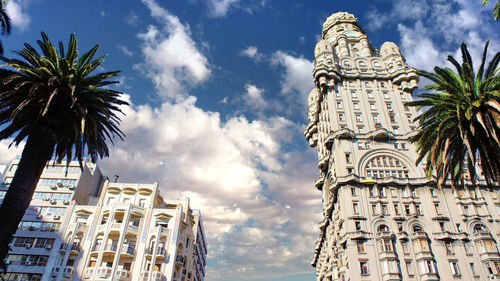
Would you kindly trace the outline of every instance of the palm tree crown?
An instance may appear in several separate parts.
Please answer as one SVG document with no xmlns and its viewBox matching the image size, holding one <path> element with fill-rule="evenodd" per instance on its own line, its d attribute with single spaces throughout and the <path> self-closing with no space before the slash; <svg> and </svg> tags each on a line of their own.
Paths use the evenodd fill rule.
<svg viewBox="0 0 500 281">
<path fill-rule="evenodd" d="M 25 48 L 17 53 L 23 60 L 0 58 L 15 71 L 0 69 L 0 139 L 13 138 L 13 143 L 17 145 L 26 139 L 26 143 L 15 174 L 0 208 L 0 267 L 5 268 L 3 261 L 8 251 L 8 245 L 26 209 L 29 205 L 39 178 L 47 162 L 53 157 L 58 161 L 76 159 L 81 162 L 88 155 L 94 162 L 99 157 L 108 156 L 109 150 L 106 141 L 112 141 L 115 136 L 122 139 L 124 135 L 117 126 L 120 120 L 117 114 L 122 112 L 120 107 L 129 104 L 119 98 L 122 93 L 105 87 L 118 82 L 107 80 L 118 75 L 119 71 L 92 74 L 102 64 L 104 57 L 94 58 L 99 46 L 98 44 L 79 58 L 77 50 L 77 41 L 75 35 L 71 35 L 66 53 L 60 41 L 58 51 L 43 32 L 42 39 L 37 42 L 41 50 L 41 55 L 30 44 L 25 44 Z"/>
<path fill-rule="evenodd" d="M 427 92 L 420 95 L 420 99 L 406 104 L 425 111 L 414 120 L 419 120 L 419 132 L 413 137 L 412 141 L 417 143 L 419 156 L 417 163 L 421 162 L 425 157 L 428 174 L 435 173 L 440 187 L 448 178 L 454 187 L 463 182 L 468 175 L 473 182 L 477 181 L 478 172 L 482 170 L 482 176 L 489 184 L 500 181 L 500 76 L 497 68 L 500 60 L 500 53 L 497 53 L 485 69 L 485 63 L 489 41 L 485 46 L 481 64 L 475 73 L 470 54 L 465 44 L 461 45 L 462 59 L 462 65 L 449 55 L 448 60 L 453 64 L 457 72 L 447 68 L 434 67 L 434 73 L 419 70 L 419 74 L 435 83 L 426 87 Z M 480 170 L 476 164 L 480 164 Z"/>
<path fill-rule="evenodd" d="M 0 34 L 4 35 L 9 34 L 10 34 L 11 30 L 11 21 L 5 9 L 6 1 L 0 1 Z M 2 44 L 0 41 L 0 54 L 3 54 L 4 49 Z"/>
</svg>

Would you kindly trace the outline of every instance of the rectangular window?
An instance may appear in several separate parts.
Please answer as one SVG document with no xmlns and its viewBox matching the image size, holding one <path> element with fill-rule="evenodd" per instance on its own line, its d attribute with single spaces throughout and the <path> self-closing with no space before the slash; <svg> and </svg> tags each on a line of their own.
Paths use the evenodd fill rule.
<svg viewBox="0 0 500 281">
<path fill-rule="evenodd" d="M 463 243 L 464 247 L 465 253 L 468 255 L 472 254 L 471 253 L 469 242 L 465 242 Z"/>
<path fill-rule="evenodd" d="M 363 261 L 364 262 L 360 262 L 360 267 L 361 275 L 367 275 L 369 274 L 368 267 L 368 263 Z"/>
<path fill-rule="evenodd" d="M 353 107 L 355 110 L 359 110 L 359 103 L 353 103 Z"/>
<path fill-rule="evenodd" d="M 355 222 L 355 229 L 358 231 L 362 230 L 361 229 L 361 223 L 359 222 Z"/>
<path fill-rule="evenodd" d="M 371 185 L 371 187 L 369 187 L 369 195 L 370 197 L 374 197 L 375 195 L 374 196 L 375 192 L 374 194 L 374 189 Z"/>
<path fill-rule="evenodd" d="M 395 203 L 394 206 L 394 211 L 396 216 L 399 216 L 400 215 L 399 204 Z"/>
<path fill-rule="evenodd" d="M 345 153 L 346 163 L 351 163 L 351 153 Z"/>
<path fill-rule="evenodd" d="M 410 215 L 411 214 L 410 205 L 406 204 L 404 205 L 405 213 L 406 215 Z"/>
<path fill-rule="evenodd" d="M 470 268 L 472 273 L 474 277 L 478 276 L 477 271 L 476 271 L 474 263 L 470 263 Z"/>
<path fill-rule="evenodd" d="M 389 252 L 393 251 L 392 242 L 392 240 L 388 239 L 382 239 L 380 240 L 379 241 L 379 251 L 382 252 Z"/>
<path fill-rule="evenodd" d="M 357 203 L 353 203 L 353 210 L 354 214 L 358 215 L 359 213 L 359 207 Z"/>
<path fill-rule="evenodd" d="M 357 249 L 358 253 L 365 253 L 365 249 L 364 240 L 357 240 Z"/>
<path fill-rule="evenodd" d="M 379 196 L 383 198 L 387 197 L 386 196 L 386 188 L 384 187 L 380 187 L 379 190 Z"/>
<path fill-rule="evenodd" d="M 361 122 L 361 115 L 357 114 L 359 115 L 355 115 L 356 122 Z"/>
<path fill-rule="evenodd" d="M 370 103 L 370 109 L 372 110 L 376 110 L 375 103 Z"/>
<path fill-rule="evenodd" d="M 338 113 L 339 121 L 343 121 L 341 122 L 345 121 L 345 117 L 343 113 L 339 113 L 339 115 Z"/>
<path fill-rule="evenodd" d="M 375 124 L 380 124 L 380 120 L 379 120 L 378 116 L 373 116 L 373 120 Z"/>
<path fill-rule="evenodd" d="M 416 214 L 418 215 L 422 215 L 422 212 L 420 204 L 415 204 Z"/>
<path fill-rule="evenodd" d="M 372 214 L 375 215 L 377 214 L 377 209 L 375 204 L 372 204 L 371 206 Z"/>
<path fill-rule="evenodd" d="M 412 261 L 407 261 L 405 262 L 406 264 L 406 269 L 408 273 L 409 277 L 410 278 L 414 278 L 415 274 L 415 271 L 413 266 Z"/>
<path fill-rule="evenodd" d="M 469 206 L 468 205 L 464 205 L 463 208 L 464 215 L 469 216 L 470 214 Z"/>
<path fill-rule="evenodd" d="M 387 209 L 387 205 L 385 204 L 380 205 L 382 206 L 382 213 L 383 215 L 387 215 L 388 214 Z"/>
<path fill-rule="evenodd" d="M 460 276 L 460 272 L 458 264 L 456 261 L 451 261 L 453 262 L 449 262 L 452 275 L 455 276 Z"/>
<path fill-rule="evenodd" d="M 351 97 L 353 98 L 357 98 L 357 94 L 356 91 L 351 91 Z"/>
<path fill-rule="evenodd" d="M 435 211 L 437 215 L 441 215 L 441 211 L 439 203 L 434 203 L 434 205 Z"/>
<path fill-rule="evenodd" d="M 403 249 L 403 253 L 408 254 L 409 252 L 409 247 L 408 247 L 409 245 L 407 241 L 401 241 L 402 249 Z"/>
<path fill-rule="evenodd" d="M 444 244 L 446 251 L 447 254 L 450 255 L 454 254 L 454 251 L 452 242 L 448 241 L 444 242 Z"/>
<path fill-rule="evenodd" d="M 383 95 L 385 99 L 389 99 L 389 95 L 388 92 L 384 91 L 383 94 Z"/>
<path fill-rule="evenodd" d="M 367 91 L 367 94 L 368 98 L 373 98 L 373 94 L 372 91 Z"/>
<path fill-rule="evenodd" d="M 342 102 L 338 101 L 340 102 L 337 102 L 337 109 L 341 109 L 342 107 Z"/>
<path fill-rule="evenodd" d="M 356 189 L 357 188 L 351 188 L 351 195 L 353 196 L 357 196 Z"/>
</svg>

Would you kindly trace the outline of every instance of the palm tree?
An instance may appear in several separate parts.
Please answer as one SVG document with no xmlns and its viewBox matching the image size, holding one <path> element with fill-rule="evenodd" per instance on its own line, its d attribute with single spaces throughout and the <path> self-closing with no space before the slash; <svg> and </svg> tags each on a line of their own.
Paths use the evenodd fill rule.
<svg viewBox="0 0 500 281">
<path fill-rule="evenodd" d="M 118 82 L 107 80 L 118 75 L 119 71 L 92 74 L 103 62 L 105 56 L 93 59 L 100 45 L 95 46 L 79 58 L 77 50 L 77 41 L 74 34 L 70 36 L 67 52 L 65 52 L 63 44 L 59 41 L 59 52 L 51 43 L 46 34 L 41 32 L 42 40 L 37 41 L 42 53 L 41 55 L 30 44 L 25 44 L 25 48 L 17 53 L 24 60 L 0 58 L 16 71 L 3 70 L 0 74 L 0 127 L 0 140 L 13 137 L 13 144 L 17 145 L 26 139 L 26 143 L 16 172 L 0 209 L 0 260 L 5 268 L 3 261 L 8 251 L 8 245 L 25 211 L 29 205 L 39 178 L 47 162 L 53 157 L 58 161 L 76 159 L 82 163 L 83 158 L 88 156 L 94 161 L 99 157 L 108 156 L 109 150 L 106 141 L 116 137 L 123 139 L 123 134 L 117 126 L 120 120 L 117 114 L 121 112 L 120 106 L 129 104 L 119 98 L 122 93 L 105 87 Z"/>
<path fill-rule="evenodd" d="M 406 104 L 425 111 L 414 120 L 419 120 L 419 132 L 413 137 L 412 141 L 418 143 L 418 164 L 425 158 L 427 163 L 426 167 L 429 177 L 434 171 L 438 181 L 438 187 L 450 178 L 453 188 L 464 181 L 467 173 L 472 182 L 476 182 L 478 174 L 476 164 L 480 164 L 484 178 L 489 186 L 494 182 L 500 183 L 500 75 L 498 67 L 500 59 L 500 52 L 496 54 L 485 70 L 486 56 L 489 42 L 487 42 L 484 49 L 481 65 L 475 74 L 471 57 L 465 44 L 461 45 L 463 64 L 458 63 L 453 57 L 449 56 L 448 60 L 453 64 L 457 72 L 447 68 L 434 67 L 434 73 L 418 71 L 419 75 L 429 79 L 435 83 L 426 87 L 427 92 L 420 95 L 420 99 Z"/>
<path fill-rule="evenodd" d="M 6 12 L 4 5 L 5 6 L 6 5 L 6 1 L 0 1 L 0 33 L 3 35 L 10 34 L 11 30 L 11 22 L 10 18 Z M 3 46 L 0 40 L 0 55 L 3 54 Z"/>
</svg>

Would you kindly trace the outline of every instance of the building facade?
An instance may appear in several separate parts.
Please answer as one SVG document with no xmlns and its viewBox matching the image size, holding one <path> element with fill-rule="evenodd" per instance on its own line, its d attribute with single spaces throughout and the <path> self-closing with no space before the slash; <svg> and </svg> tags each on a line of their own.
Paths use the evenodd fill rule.
<svg viewBox="0 0 500 281">
<path fill-rule="evenodd" d="M 416 132 L 417 125 L 411 121 L 418 115 L 414 108 L 405 106 L 405 102 L 411 101 L 418 82 L 416 71 L 407 65 L 397 45 L 386 41 L 379 50 L 373 47 L 355 17 L 348 13 L 342 12 L 331 15 L 323 25 L 322 37 L 316 45 L 313 75 L 316 87 L 310 92 L 308 100 L 308 125 L 305 131 L 305 136 L 310 145 L 317 148 L 320 175 L 314 184 L 322 193 L 324 218 L 319 224 L 320 232 L 312 264 L 316 268 L 317 280 L 491 280 L 500 278 L 500 257 L 497 246 L 500 230 L 500 194 L 498 186 L 487 186 L 481 181 L 477 186 L 454 190 L 448 187 L 437 189 L 434 180 L 427 178 L 422 165 L 416 166 L 417 152 L 409 140 Z"/>
<path fill-rule="evenodd" d="M 66 161 L 60 164 L 50 163 L 45 168 L 38 183 L 32 200 L 10 245 L 12 249 L 7 257 L 8 271 L 2 276 L 7 280 L 48 280 L 47 278 L 43 278 L 47 268 L 56 263 L 54 257 L 58 250 L 57 246 L 61 243 L 61 235 L 66 227 L 70 216 L 76 204 L 88 204 L 91 197 L 97 196 L 104 181 L 102 174 L 94 163 L 84 162 L 82 171 L 78 162 L 71 162 L 66 169 Z M 15 160 L 6 167 L 0 187 L 0 202 L 4 197 L 16 170 L 19 161 Z"/>
<path fill-rule="evenodd" d="M 17 231 L 11 245 L 12 249 L 7 258 L 8 270 L 2 277 L 7 281 L 30 280 L 34 281 L 87 280 L 204 281 L 207 247 L 200 210 L 191 210 L 188 197 L 185 201 L 163 199 L 156 184 L 112 183 L 104 179 L 95 164 L 85 163 L 83 173 L 77 163 L 70 162 L 67 174 L 65 163 L 58 165 L 48 165 L 45 169 L 35 191 L 34 198 Z M 17 160 L 6 168 L 0 198 L 3 198 L 15 171 Z"/>
</svg>

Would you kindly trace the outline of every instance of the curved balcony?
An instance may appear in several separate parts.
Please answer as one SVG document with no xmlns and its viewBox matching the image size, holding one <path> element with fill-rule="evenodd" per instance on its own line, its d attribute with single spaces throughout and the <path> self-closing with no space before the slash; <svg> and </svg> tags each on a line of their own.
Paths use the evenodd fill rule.
<svg viewBox="0 0 500 281">
<path fill-rule="evenodd" d="M 65 266 L 63 272 L 63 277 L 67 279 L 71 279 L 73 276 L 75 270 L 74 267 L 70 266 Z"/>
<path fill-rule="evenodd" d="M 175 260 L 176 264 L 180 264 L 182 265 L 184 261 L 184 257 L 182 256 L 177 255 Z"/>
<path fill-rule="evenodd" d="M 128 225 L 127 229 L 125 230 L 129 233 L 137 235 L 139 232 L 138 227 L 132 225 Z"/>
<path fill-rule="evenodd" d="M 420 231 L 416 231 L 418 232 L 413 232 L 411 235 L 411 239 L 420 239 L 418 238 L 423 239 L 421 238 L 427 239 L 428 237 L 426 232 Z"/>
<path fill-rule="evenodd" d="M 51 276 L 53 277 L 57 277 L 59 274 L 61 270 L 61 267 L 59 266 L 55 266 L 57 267 L 52 268 Z"/>
<path fill-rule="evenodd" d="M 133 258 L 133 257 L 135 254 L 135 247 L 133 246 L 129 246 L 127 247 L 123 247 L 121 254 L 123 256 L 130 257 L 128 258 Z"/>
<path fill-rule="evenodd" d="M 106 278 L 110 277 L 112 273 L 112 269 L 109 267 L 98 267 L 96 270 L 96 277 L 101 278 Z"/>
<path fill-rule="evenodd" d="M 163 273 L 159 271 L 155 271 L 152 273 L 152 277 L 151 280 L 156 281 L 167 281 L 167 279 L 165 275 L 163 275 Z"/>
<path fill-rule="evenodd" d="M 95 269 L 94 267 L 90 267 L 92 268 L 88 268 L 84 270 L 83 275 L 83 279 L 90 279 L 94 273 Z"/>
<path fill-rule="evenodd" d="M 156 255 L 157 259 L 162 259 L 166 257 L 167 255 L 167 253 L 165 249 L 166 248 L 160 247 L 158 249 L 157 247 Z"/>
<path fill-rule="evenodd" d="M 80 243 L 76 242 L 74 243 L 72 243 L 71 248 L 70 247 L 71 250 L 70 254 L 77 255 L 79 255 L 81 250 L 81 246 Z"/>
<path fill-rule="evenodd" d="M 118 269 L 120 270 L 116 270 L 115 273 L 114 280 L 118 280 L 125 281 L 131 280 L 131 274 L 129 270 L 123 269 Z"/>
<path fill-rule="evenodd" d="M 380 231 L 376 233 L 376 238 L 387 239 L 392 239 L 394 236 L 392 232 L 388 231 Z"/>
</svg>

